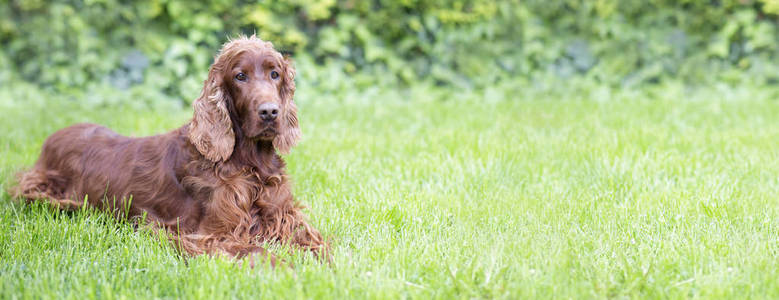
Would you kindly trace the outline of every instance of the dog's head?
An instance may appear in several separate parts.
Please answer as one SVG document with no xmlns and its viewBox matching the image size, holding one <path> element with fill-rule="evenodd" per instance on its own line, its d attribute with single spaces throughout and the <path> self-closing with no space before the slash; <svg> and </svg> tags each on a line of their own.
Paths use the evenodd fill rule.
<svg viewBox="0 0 779 300">
<path fill-rule="evenodd" d="M 240 135 L 245 140 L 257 142 L 269 140 L 280 153 L 287 153 L 296 144 L 300 137 L 297 115 L 297 109 L 293 99 L 295 88 L 294 78 L 295 70 L 290 61 L 274 49 L 272 44 L 253 36 L 237 38 L 224 44 L 210 69 L 201 94 L 193 103 L 194 116 L 190 126 L 189 136 L 191 141 L 202 155 L 213 162 L 226 161 L 231 156 L 235 145 L 236 135 Z"/>
</svg>

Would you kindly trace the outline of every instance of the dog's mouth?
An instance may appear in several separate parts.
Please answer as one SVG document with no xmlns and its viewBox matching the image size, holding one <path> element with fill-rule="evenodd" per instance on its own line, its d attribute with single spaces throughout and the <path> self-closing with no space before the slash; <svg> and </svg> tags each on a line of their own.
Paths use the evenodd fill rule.
<svg viewBox="0 0 779 300">
<path fill-rule="evenodd" d="M 253 122 L 246 124 L 244 131 L 247 138 L 256 142 L 259 141 L 272 141 L 279 133 L 279 124 L 276 122 Z"/>
<path fill-rule="evenodd" d="M 277 135 L 278 133 L 275 127 L 267 127 L 263 129 L 255 136 L 256 139 L 263 140 L 270 140 L 274 139 Z"/>
</svg>

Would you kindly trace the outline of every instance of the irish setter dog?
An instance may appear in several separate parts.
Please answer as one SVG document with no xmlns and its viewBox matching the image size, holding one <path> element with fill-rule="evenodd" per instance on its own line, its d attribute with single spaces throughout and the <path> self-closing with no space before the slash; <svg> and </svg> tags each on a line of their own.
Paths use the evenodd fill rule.
<svg viewBox="0 0 779 300">
<path fill-rule="evenodd" d="M 30 171 L 21 174 L 15 195 L 29 200 L 44 199 L 64 209 L 74 209 L 87 205 L 114 212 L 125 207 L 130 217 L 143 218 L 167 230 L 178 247 L 191 255 L 208 254 L 223 254 L 232 257 L 260 254 L 275 260 L 259 245 L 267 240 L 288 243 L 313 252 L 321 258 L 327 247 L 319 232 L 307 223 L 300 206 L 294 201 L 284 162 L 277 152 L 287 153 L 300 139 L 296 105 L 293 101 L 295 70 L 289 61 L 273 48 L 272 44 L 252 36 L 238 38 L 223 45 L 210 69 L 201 94 L 193 103 L 194 115 L 189 123 L 168 133 L 148 137 L 134 138 L 122 136 L 102 126 L 93 124 L 77 124 L 54 133 L 44 142 L 39 160 Z"/>
</svg>

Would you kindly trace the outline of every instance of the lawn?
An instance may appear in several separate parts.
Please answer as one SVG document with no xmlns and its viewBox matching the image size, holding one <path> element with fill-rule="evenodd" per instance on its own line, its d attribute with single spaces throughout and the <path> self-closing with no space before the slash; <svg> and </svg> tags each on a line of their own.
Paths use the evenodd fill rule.
<svg viewBox="0 0 779 300">
<path fill-rule="evenodd" d="M 0 298 L 181 298 L 185 299 L 246 298 L 516 298 L 779 298 L 779 108 L 777 87 L 719 87 L 688 89 L 674 86 L 618 91 L 600 87 L 579 91 L 444 92 L 434 88 L 416 88 L 405 91 L 379 90 L 338 94 L 308 92 L 303 84 L 298 99 L 304 139 L 286 158 L 298 200 L 307 205 L 311 222 L 332 241 L 332 264 L 323 264 L 299 254 L 287 258 L 295 263 L 295 268 L 250 268 L 223 259 L 204 257 L 183 259 L 159 236 L 91 211 L 60 213 L 41 205 L 21 205 L 0 192 Z M 82 120 L 104 124 L 123 134 L 140 136 L 158 133 L 181 126 L 192 114 L 187 108 L 169 108 L 165 104 L 139 105 L 121 104 L 80 106 L 69 99 L 45 99 L 45 93 L 12 90 L 0 93 L 0 178 L 4 189 L 13 183 L 13 173 L 33 164 L 45 137 L 60 128 Z"/>
</svg>

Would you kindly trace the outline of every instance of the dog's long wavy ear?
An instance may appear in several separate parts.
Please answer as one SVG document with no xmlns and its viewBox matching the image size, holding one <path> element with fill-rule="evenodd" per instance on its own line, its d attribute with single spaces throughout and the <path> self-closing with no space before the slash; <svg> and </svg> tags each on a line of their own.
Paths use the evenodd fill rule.
<svg viewBox="0 0 779 300">
<path fill-rule="evenodd" d="M 235 142 L 235 136 L 227 106 L 228 96 L 222 85 L 221 71 L 216 62 L 211 67 L 208 78 L 205 82 L 200 96 L 193 102 L 194 114 L 193 118 L 190 124 L 189 135 L 190 140 L 199 152 L 209 160 L 215 162 L 226 161 L 231 155 L 233 151 Z"/>
<path fill-rule="evenodd" d="M 274 146 L 281 154 L 287 154 L 297 143 L 302 135 L 298 124 L 297 109 L 293 99 L 295 91 L 295 84 L 294 80 L 295 74 L 295 70 L 290 59 L 285 57 L 284 60 L 284 65 L 282 69 L 283 73 L 281 92 L 282 104 L 282 117 L 279 126 L 279 133 L 273 141 Z"/>
</svg>

